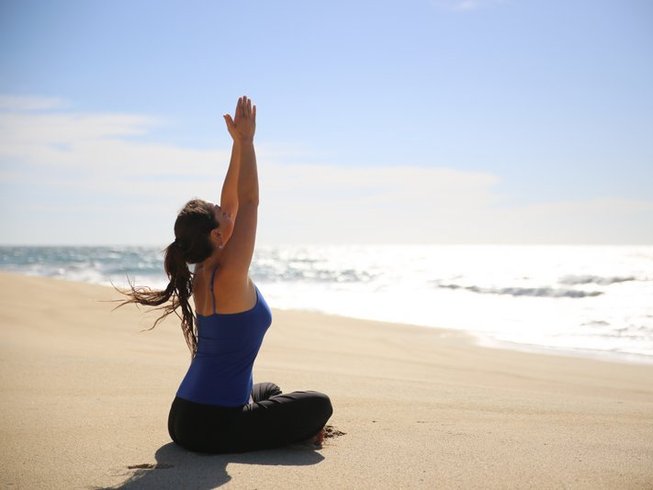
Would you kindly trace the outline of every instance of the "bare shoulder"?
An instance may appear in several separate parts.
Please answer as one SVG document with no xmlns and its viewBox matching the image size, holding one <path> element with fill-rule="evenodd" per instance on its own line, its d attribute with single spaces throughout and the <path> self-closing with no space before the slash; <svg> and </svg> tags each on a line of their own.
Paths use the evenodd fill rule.
<svg viewBox="0 0 653 490">
<path fill-rule="evenodd" d="M 216 306 L 216 310 L 221 313 L 236 313 L 249 310 L 256 305 L 256 292 L 253 281 L 247 274 L 241 274 L 235 273 L 233 269 L 226 268 L 222 268 L 217 271 L 214 280 L 214 286 Z"/>
</svg>

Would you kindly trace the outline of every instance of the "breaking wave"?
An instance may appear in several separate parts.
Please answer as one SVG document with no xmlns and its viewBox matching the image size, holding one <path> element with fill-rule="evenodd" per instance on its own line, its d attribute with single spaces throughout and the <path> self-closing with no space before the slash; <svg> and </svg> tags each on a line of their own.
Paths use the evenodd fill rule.
<svg viewBox="0 0 653 490">
<path fill-rule="evenodd" d="M 464 286 L 453 284 L 439 284 L 437 287 L 449 289 L 461 289 L 482 294 L 491 294 L 516 296 L 544 297 L 553 298 L 580 298 L 600 296 L 604 293 L 600 291 L 587 291 L 567 289 L 560 289 L 548 287 L 513 287 L 493 288 L 474 286 Z"/>
<path fill-rule="evenodd" d="M 570 285 L 578 285 L 595 284 L 604 286 L 636 280 L 635 276 L 624 276 L 604 277 L 592 275 L 566 275 L 559 279 L 559 284 Z"/>
</svg>

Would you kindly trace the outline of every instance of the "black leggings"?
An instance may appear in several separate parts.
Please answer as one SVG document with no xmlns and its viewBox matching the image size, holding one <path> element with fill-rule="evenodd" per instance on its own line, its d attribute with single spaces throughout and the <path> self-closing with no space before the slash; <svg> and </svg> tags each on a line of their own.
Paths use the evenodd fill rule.
<svg viewBox="0 0 653 490">
<path fill-rule="evenodd" d="M 175 397 L 171 407 L 168 422 L 168 431 L 174 442 L 191 451 L 214 453 L 232 453 L 279 447 L 307 439 L 315 435 L 323 428 L 333 411 L 330 400 L 327 395 L 313 391 L 297 391 L 283 395 L 281 389 L 273 383 L 258 383 L 253 386 L 252 395 L 253 403 L 233 408 L 202 404 Z"/>
</svg>

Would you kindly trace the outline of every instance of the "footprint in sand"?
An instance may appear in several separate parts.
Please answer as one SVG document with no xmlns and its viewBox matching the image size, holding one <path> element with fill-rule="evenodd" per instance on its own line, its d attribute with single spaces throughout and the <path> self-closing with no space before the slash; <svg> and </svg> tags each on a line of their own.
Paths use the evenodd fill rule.
<svg viewBox="0 0 653 490">
<path fill-rule="evenodd" d="M 327 438 L 339 437 L 340 436 L 346 435 L 347 434 L 343 432 L 330 425 L 326 425 L 324 429 L 325 429 L 325 433 L 324 437 Z"/>
</svg>

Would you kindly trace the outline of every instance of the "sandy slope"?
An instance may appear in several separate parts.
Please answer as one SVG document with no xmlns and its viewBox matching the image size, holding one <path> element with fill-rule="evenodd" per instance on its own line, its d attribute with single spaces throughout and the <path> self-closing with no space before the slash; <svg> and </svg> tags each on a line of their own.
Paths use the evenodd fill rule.
<svg viewBox="0 0 653 490">
<path fill-rule="evenodd" d="M 301 446 L 235 455 L 201 455 L 183 451 L 170 441 L 166 427 L 168 408 L 190 360 L 179 326 L 172 318 L 150 332 L 138 333 L 155 318 L 130 307 L 111 312 L 112 305 L 102 301 L 116 297 L 111 288 L 0 273 L 0 383 L 2 414 L 0 420 L 1 486 L 11 488 L 212 488 L 224 485 L 234 488 L 653 488 L 653 366 L 614 363 L 478 348 L 461 334 L 450 331 L 391 325 L 309 313 L 277 311 L 255 366 L 255 381 L 274 381 L 286 391 L 312 389 L 330 394 L 335 412 L 329 423 L 347 435 L 329 439 L 319 450 Z M 128 468 L 143 465 L 157 465 L 152 469 Z"/>
</svg>

